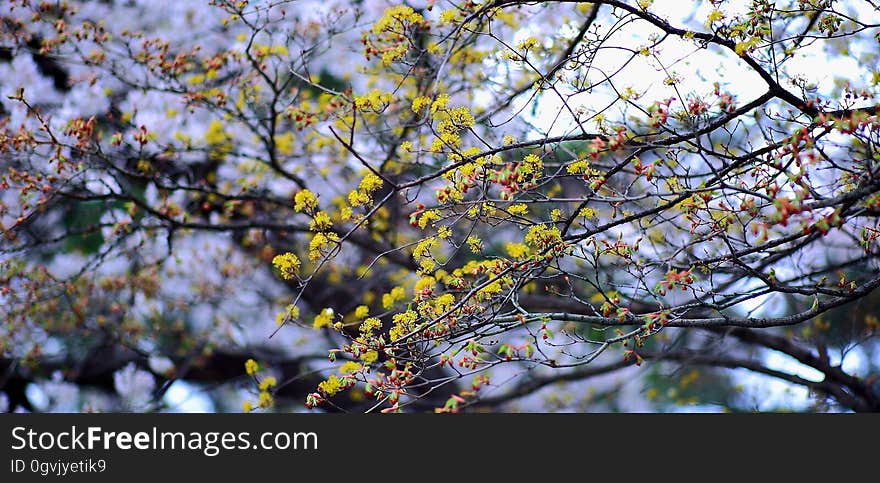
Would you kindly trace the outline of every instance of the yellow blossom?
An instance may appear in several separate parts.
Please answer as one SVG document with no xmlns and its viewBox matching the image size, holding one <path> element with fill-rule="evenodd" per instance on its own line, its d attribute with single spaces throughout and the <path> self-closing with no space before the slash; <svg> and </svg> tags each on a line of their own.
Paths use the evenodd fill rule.
<svg viewBox="0 0 880 483">
<path fill-rule="evenodd" d="M 245 364 L 245 368 L 246 372 L 249 376 L 254 376 L 260 369 L 258 363 L 252 359 L 248 359 Z"/>
<path fill-rule="evenodd" d="M 329 216 L 323 211 L 318 211 L 314 216 L 313 220 L 310 222 L 309 229 L 312 231 L 327 231 L 332 227 L 332 223 Z"/>
<path fill-rule="evenodd" d="M 418 224 L 419 228 L 425 229 L 427 225 L 433 221 L 437 221 L 441 219 L 440 212 L 437 210 L 427 210 L 419 217 Z"/>
<path fill-rule="evenodd" d="M 364 193 L 359 190 L 352 190 L 348 195 L 348 199 L 349 203 L 353 206 L 359 206 L 367 204 L 372 200 L 368 195 Z"/>
<path fill-rule="evenodd" d="M 707 28 L 714 22 L 721 20 L 725 18 L 725 14 L 717 9 L 713 9 L 708 15 L 704 24 Z"/>
<path fill-rule="evenodd" d="M 258 402 L 258 406 L 262 408 L 269 408 L 274 405 L 274 401 L 272 397 L 269 393 L 264 391 L 259 393 Z"/>
<path fill-rule="evenodd" d="M 414 293 L 417 293 L 425 291 L 433 291 L 436 283 L 436 279 L 431 276 L 426 276 L 428 277 L 423 277 L 415 283 L 413 289 Z"/>
<path fill-rule="evenodd" d="M 359 363 L 352 361 L 347 361 L 338 367 L 338 372 L 341 374 L 349 374 L 354 373 L 360 371 L 362 367 Z"/>
<path fill-rule="evenodd" d="M 205 140 L 208 145 L 214 148 L 214 152 L 223 155 L 231 150 L 231 137 L 225 130 L 225 126 L 220 120 L 212 120 L 209 124 L 206 132 L 205 133 Z"/>
<path fill-rule="evenodd" d="M 508 255 L 509 256 L 516 259 L 520 259 L 527 258 L 530 252 L 529 248 L 525 244 L 519 243 L 506 243 L 505 246 L 505 250 Z"/>
<path fill-rule="evenodd" d="M 358 189 L 363 192 L 369 194 L 380 188 L 383 184 L 383 180 L 379 177 L 372 173 L 369 173 L 360 181 Z"/>
<path fill-rule="evenodd" d="M 293 208 L 297 211 L 311 210 L 317 207 L 317 198 L 312 192 L 307 189 L 304 189 L 298 192 L 297 192 L 294 198 L 295 203 Z"/>
<path fill-rule="evenodd" d="M 528 245 L 541 249 L 561 242 L 561 235 L 558 228 L 555 226 L 541 224 L 543 225 L 534 225 L 529 228 L 525 237 L 525 240 Z"/>
<path fill-rule="evenodd" d="M 373 25 L 371 30 L 374 35 L 378 35 L 384 31 L 389 30 L 394 32 L 401 31 L 406 23 L 412 23 L 416 24 L 421 23 L 425 20 L 420 14 L 414 11 L 411 7 L 403 5 L 397 5 L 386 8 L 381 17 Z"/>
<path fill-rule="evenodd" d="M 482 249 L 482 240 L 478 237 L 472 235 L 467 238 L 466 242 L 473 253 L 479 253 Z"/>
<path fill-rule="evenodd" d="M 298 306 L 291 304 L 286 307 L 284 311 L 279 312 L 276 316 L 276 324 L 280 325 L 286 320 L 294 320 L 298 318 L 300 312 Z"/>
<path fill-rule="evenodd" d="M 456 20 L 459 16 L 459 11 L 456 9 L 448 9 L 441 12 L 439 19 L 439 23 L 443 24 L 450 23 Z"/>
<path fill-rule="evenodd" d="M 571 163 L 565 168 L 569 174 L 583 174 L 588 172 L 590 167 L 588 162 L 582 159 Z"/>
<path fill-rule="evenodd" d="M 441 94 L 433 101 L 431 105 L 430 112 L 433 114 L 440 110 L 444 109 L 448 103 L 449 99 L 448 94 Z"/>
<path fill-rule="evenodd" d="M 295 278 L 300 267 L 301 263 L 297 256 L 292 253 L 288 252 L 283 254 L 275 256 L 272 261 L 273 266 L 278 270 L 282 278 L 286 280 L 290 280 Z"/>
<path fill-rule="evenodd" d="M 382 301 L 383 308 L 388 309 L 392 308 L 396 302 L 403 300 L 405 297 L 405 290 L 401 287 L 393 287 L 389 293 L 383 294 Z"/>
<path fill-rule="evenodd" d="M 318 329 L 328 327 L 332 321 L 333 316 L 334 312 L 332 308 L 324 308 L 314 317 L 313 322 L 313 328 Z"/>
<path fill-rule="evenodd" d="M 455 301 L 455 297 L 451 294 L 445 293 L 436 298 L 434 302 L 437 312 L 443 312 L 447 310 L 452 306 Z"/>
<path fill-rule="evenodd" d="M 375 362 L 378 358 L 378 351 L 372 350 L 361 354 L 360 359 L 364 362 L 368 364 Z"/>
<path fill-rule="evenodd" d="M 478 296 L 490 296 L 494 294 L 501 293 L 502 289 L 500 282 L 497 280 L 489 284 L 484 287 L 477 292 Z"/>
<path fill-rule="evenodd" d="M 334 233 L 326 233 L 320 232 L 313 235 L 309 245 L 309 261 L 315 261 L 323 257 L 325 251 L 339 240 L 338 236 Z"/>
<path fill-rule="evenodd" d="M 412 103 L 411 108 L 413 112 L 418 112 L 427 106 L 431 105 L 431 98 L 424 96 L 420 96 L 413 99 Z"/>
<path fill-rule="evenodd" d="M 579 216 L 583 217 L 587 219 L 591 219 L 595 217 L 596 215 L 594 210 L 590 208 L 584 208 L 579 211 Z"/>
<path fill-rule="evenodd" d="M 294 136 L 292 132 L 287 132 L 280 135 L 275 136 L 274 140 L 277 151 L 281 154 L 287 156 L 292 155 L 294 151 Z"/>
<path fill-rule="evenodd" d="M 357 319 L 362 319 L 366 317 L 369 313 L 369 308 L 365 305 L 360 305 L 355 309 L 354 313 L 354 317 Z"/>
<path fill-rule="evenodd" d="M 363 334 L 368 337 L 372 336 L 375 330 L 381 329 L 382 324 L 380 319 L 375 317 L 371 317 L 364 320 L 359 327 L 359 331 Z"/>
<path fill-rule="evenodd" d="M 260 391 L 267 391 L 268 389 L 276 386 L 277 382 L 276 378 L 272 376 L 267 376 L 259 383 L 258 387 Z"/>
<path fill-rule="evenodd" d="M 415 311 L 408 310 L 408 311 L 394 315 L 393 318 L 394 326 L 389 331 L 389 337 L 391 341 L 395 341 L 405 336 L 415 328 L 415 322 L 417 319 L 418 315 Z"/>
<path fill-rule="evenodd" d="M 529 37 L 519 42 L 516 46 L 518 50 L 530 50 L 536 48 L 539 44 L 538 40 L 534 37 Z"/>
<path fill-rule="evenodd" d="M 341 383 L 339 378 L 334 375 L 330 375 L 328 379 L 318 384 L 318 390 L 322 393 L 327 396 L 332 396 L 338 393 L 341 388 Z"/>
<path fill-rule="evenodd" d="M 519 172 L 521 173 L 521 178 L 528 177 L 537 177 L 541 175 L 543 171 L 543 161 L 537 155 L 529 154 L 523 158 L 523 161 L 519 168 Z"/>
<path fill-rule="evenodd" d="M 513 215 L 522 216 L 528 213 L 528 209 L 527 205 L 523 204 L 513 204 L 508 207 L 507 211 Z"/>
<path fill-rule="evenodd" d="M 433 237 L 429 237 L 422 240 L 418 243 L 413 251 L 413 256 L 417 258 L 431 257 L 431 251 L 438 246 L 437 240 Z"/>
<path fill-rule="evenodd" d="M 386 105 L 391 102 L 392 98 L 393 98 L 391 93 L 383 92 L 377 89 L 373 89 L 367 94 L 363 96 L 355 96 L 354 98 L 355 106 L 358 110 L 363 111 L 371 110 L 376 111 L 380 111 Z"/>
</svg>

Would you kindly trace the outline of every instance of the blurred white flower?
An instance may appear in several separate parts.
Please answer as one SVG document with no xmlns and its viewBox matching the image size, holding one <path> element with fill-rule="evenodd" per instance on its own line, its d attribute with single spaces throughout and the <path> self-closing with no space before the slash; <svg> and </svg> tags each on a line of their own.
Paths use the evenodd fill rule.
<svg viewBox="0 0 880 483">
<path fill-rule="evenodd" d="M 154 355 L 154 356 L 149 357 L 148 362 L 149 367 L 154 373 L 161 374 L 166 374 L 174 369 L 174 363 L 170 359 L 166 357 L 158 356 Z"/>
<path fill-rule="evenodd" d="M 114 373 L 114 386 L 116 391 L 123 399 L 128 408 L 133 411 L 142 411 L 147 409 L 152 399 L 152 394 L 156 385 L 154 377 L 151 373 L 140 369 L 133 363 L 129 363 L 128 365 Z"/>
</svg>

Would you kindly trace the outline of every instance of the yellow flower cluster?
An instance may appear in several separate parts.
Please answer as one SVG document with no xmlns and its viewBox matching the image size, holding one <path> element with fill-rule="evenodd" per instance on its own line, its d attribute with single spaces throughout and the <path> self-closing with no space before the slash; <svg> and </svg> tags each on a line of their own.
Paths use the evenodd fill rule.
<svg viewBox="0 0 880 483">
<path fill-rule="evenodd" d="M 283 155 L 288 156 L 294 154 L 294 136 L 292 132 L 287 132 L 280 135 L 275 136 L 274 140 L 275 146 L 278 152 Z"/>
<path fill-rule="evenodd" d="M 541 249 L 554 245 L 562 241 L 561 234 L 556 226 L 542 224 L 540 225 L 534 225 L 529 228 L 525 237 L 525 241 L 529 246 Z"/>
<path fill-rule="evenodd" d="M 370 350 L 361 354 L 359 357 L 362 361 L 368 364 L 375 362 L 378 358 L 378 352 L 374 350 Z"/>
<path fill-rule="evenodd" d="M 389 30 L 396 33 L 402 32 L 407 24 L 417 24 L 425 21 L 421 14 L 415 12 L 411 7 L 403 5 L 397 5 L 386 8 L 382 15 L 374 24 L 371 30 L 374 35 L 378 35 L 384 31 Z"/>
<path fill-rule="evenodd" d="M 294 199 L 294 209 L 297 211 L 311 210 L 317 207 L 317 198 L 312 192 L 307 189 L 303 189 L 295 194 Z"/>
<path fill-rule="evenodd" d="M 272 261 L 273 266 L 278 270 L 283 279 L 288 280 L 295 278 L 300 267 L 301 263 L 298 257 L 292 253 L 288 252 L 283 254 L 275 256 Z"/>
<path fill-rule="evenodd" d="M 427 106 L 431 105 L 431 99 L 426 96 L 420 96 L 413 99 L 411 107 L 412 111 L 417 113 Z"/>
<path fill-rule="evenodd" d="M 327 396 L 332 396 L 339 392 L 342 385 L 340 379 L 334 375 L 330 375 L 328 379 L 318 384 L 318 390 L 322 393 Z"/>
<path fill-rule="evenodd" d="M 518 169 L 519 176 L 518 177 L 519 181 L 524 181 L 540 177 L 543 173 L 543 162 L 540 157 L 530 153 L 529 155 L 525 156 Z"/>
<path fill-rule="evenodd" d="M 490 297 L 495 294 L 500 293 L 502 290 L 501 283 L 497 280 L 489 284 L 484 287 L 477 292 L 477 297 L 480 299 L 485 299 Z"/>
<path fill-rule="evenodd" d="M 374 174 L 368 172 L 361 181 L 358 188 L 359 190 L 369 194 L 380 188 L 383 184 L 383 180 Z"/>
<path fill-rule="evenodd" d="M 406 53 L 409 49 L 408 44 L 402 42 L 382 53 L 381 59 L 383 66 L 387 67 L 391 65 L 393 61 L 402 58 Z"/>
<path fill-rule="evenodd" d="M 393 97 L 391 93 L 381 91 L 377 89 L 373 89 L 364 96 L 355 96 L 354 99 L 355 107 L 360 111 L 367 111 L 371 110 L 376 112 L 380 111 L 392 101 Z"/>
<path fill-rule="evenodd" d="M 425 229 L 430 222 L 441 220 L 440 212 L 437 210 L 427 210 L 419 217 L 418 221 L 418 225 L 420 229 Z"/>
<path fill-rule="evenodd" d="M 486 271 L 491 271 L 503 262 L 499 259 L 493 259 L 491 260 L 470 260 L 463 266 L 454 270 L 453 271 L 453 276 L 458 277 L 465 275 L 475 276 L 485 272 Z"/>
<path fill-rule="evenodd" d="M 264 391 L 259 393 L 258 402 L 258 406 L 261 408 L 271 408 L 274 404 L 274 400 L 268 392 Z"/>
<path fill-rule="evenodd" d="M 451 132 L 440 132 L 438 137 L 433 140 L 428 150 L 437 153 L 442 152 L 444 147 L 450 146 L 448 147 L 456 148 L 461 146 L 461 138 L 457 133 Z"/>
<path fill-rule="evenodd" d="M 365 305 L 360 305 L 355 309 L 354 313 L 354 317 L 357 319 L 362 319 L 368 316 L 369 312 L 369 308 Z"/>
<path fill-rule="evenodd" d="M 579 216 L 583 217 L 587 219 L 591 219 L 595 217 L 596 215 L 595 211 L 591 208 L 584 208 L 579 211 Z"/>
<path fill-rule="evenodd" d="M 368 337 L 372 337 L 375 330 L 380 330 L 382 325 L 381 320 L 375 317 L 368 318 L 360 325 L 359 330 L 364 336 Z"/>
<path fill-rule="evenodd" d="M 362 368 L 361 364 L 353 361 L 347 361 L 338 367 L 338 372 L 341 374 L 349 374 L 357 372 L 361 370 Z"/>
<path fill-rule="evenodd" d="M 213 151 L 221 155 L 228 153 L 231 149 L 231 136 L 226 131 L 223 122 L 216 120 L 211 120 L 205 133 L 205 142 L 211 147 Z"/>
<path fill-rule="evenodd" d="M 713 9 L 709 14 L 705 20 L 704 24 L 707 28 L 713 23 L 724 19 L 727 16 L 723 12 L 718 9 Z"/>
<path fill-rule="evenodd" d="M 439 120 L 437 127 L 438 132 L 453 132 L 471 127 L 475 124 L 475 119 L 468 108 L 460 106 L 443 111 L 443 115 L 435 115 Z"/>
<path fill-rule="evenodd" d="M 309 225 L 309 229 L 312 231 L 328 231 L 332 227 L 332 223 L 330 217 L 326 213 L 322 211 L 318 211 L 314 216 L 312 220 Z"/>
<path fill-rule="evenodd" d="M 439 23 L 444 24 L 451 23 L 457 20 L 460 16 L 460 11 L 456 9 L 449 9 L 442 12 L 439 18 Z"/>
<path fill-rule="evenodd" d="M 417 307 L 418 314 L 427 319 L 431 319 L 440 315 L 449 309 L 455 303 L 455 296 L 449 293 L 445 293 L 438 296 L 434 300 L 428 299 L 420 302 Z"/>
<path fill-rule="evenodd" d="M 449 96 L 446 94 L 440 94 L 431 104 L 430 112 L 433 114 L 440 110 L 444 109 L 447 105 L 449 101 Z"/>
<path fill-rule="evenodd" d="M 248 359 L 245 363 L 245 367 L 246 373 L 250 376 L 254 376 L 260 369 L 259 365 L 256 361 L 252 359 Z"/>
<path fill-rule="evenodd" d="M 418 314 L 408 309 L 406 312 L 395 314 L 392 319 L 394 324 L 389 331 L 389 337 L 391 341 L 396 341 L 408 334 L 415 328 L 415 322 L 418 318 Z"/>
<path fill-rule="evenodd" d="M 313 322 L 313 328 L 318 329 L 330 326 L 334 313 L 333 308 L 324 308 L 314 317 Z"/>
<path fill-rule="evenodd" d="M 525 216 L 528 212 L 528 208 L 526 204 L 514 204 L 509 206 L 507 210 L 510 214 L 518 216 Z"/>
<path fill-rule="evenodd" d="M 470 249 L 474 253 L 478 253 L 482 251 L 483 245 L 482 241 L 479 237 L 471 235 L 467 238 L 466 242 Z"/>
<path fill-rule="evenodd" d="M 443 312 L 447 310 L 454 304 L 455 300 L 455 296 L 449 293 L 444 293 L 436 298 L 434 302 L 437 312 Z"/>
<path fill-rule="evenodd" d="M 383 294 L 382 298 L 382 302 L 383 308 L 388 309 L 392 308 L 396 302 L 403 300 L 406 297 L 404 288 L 398 286 L 393 288 L 389 293 Z"/>
<path fill-rule="evenodd" d="M 277 381 L 275 377 L 271 376 L 267 376 L 260 381 L 258 388 L 261 391 L 266 391 L 271 388 L 277 386 Z"/>
<path fill-rule="evenodd" d="M 359 184 L 358 189 L 351 191 L 348 195 L 348 201 L 353 206 L 359 206 L 368 204 L 372 201 L 371 194 L 383 185 L 383 180 L 374 174 L 372 173 L 367 173 Z"/>
<path fill-rule="evenodd" d="M 506 243 L 505 246 L 505 250 L 508 255 L 512 258 L 517 259 L 524 259 L 528 257 L 530 253 L 530 249 L 525 244 L 519 243 Z"/>
<path fill-rule="evenodd" d="M 590 167 L 588 160 L 580 159 L 569 164 L 566 169 L 569 174 L 584 174 L 588 172 Z"/>
<path fill-rule="evenodd" d="M 422 272 L 429 272 L 435 268 L 436 264 L 432 257 L 433 257 L 431 251 L 437 247 L 439 243 L 435 237 L 429 237 L 416 244 L 413 254 L 414 259 L 418 261 Z"/>
<path fill-rule="evenodd" d="M 538 41 L 535 37 L 529 37 L 519 42 L 516 46 L 518 50 L 532 50 L 540 45 Z"/>
<path fill-rule="evenodd" d="M 376 43 L 367 41 L 367 57 L 380 53 L 382 64 L 387 67 L 394 61 L 404 57 L 409 48 L 409 43 L 404 40 L 407 36 L 411 35 L 411 31 L 419 28 L 426 27 L 428 23 L 420 14 L 415 12 L 411 7 L 400 5 L 387 8 L 381 18 L 373 24 L 371 32 L 376 38 Z"/>
<path fill-rule="evenodd" d="M 314 234 L 309 244 L 309 260 L 314 261 L 319 260 L 325 253 L 327 249 L 335 244 L 339 242 L 339 236 L 331 232 L 326 233 L 322 232 L 319 232 Z"/>
<path fill-rule="evenodd" d="M 286 307 L 284 311 L 279 312 L 276 316 L 276 324 L 280 325 L 286 320 L 294 320 L 298 318 L 300 313 L 299 308 L 293 304 L 291 304 Z"/>
<path fill-rule="evenodd" d="M 421 277 L 414 285 L 413 290 L 415 294 L 428 291 L 433 291 L 435 287 L 436 283 L 436 279 L 432 276 Z"/>
<path fill-rule="evenodd" d="M 268 376 L 259 381 L 258 388 L 260 392 L 258 397 L 257 406 L 261 408 L 271 408 L 274 404 L 274 400 L 272 396 L 268 391 L 277 385 L 276 377 Z M 245 363 L 245 371 L 249 376 L 254 377 L 261 369 L 257 362 L 252 359 L 248 359 Z M 254 408 L 253 402 L 248 401 L 242 402 L 242 410 L 245 412 L 251 412 Z"/>
</svg>

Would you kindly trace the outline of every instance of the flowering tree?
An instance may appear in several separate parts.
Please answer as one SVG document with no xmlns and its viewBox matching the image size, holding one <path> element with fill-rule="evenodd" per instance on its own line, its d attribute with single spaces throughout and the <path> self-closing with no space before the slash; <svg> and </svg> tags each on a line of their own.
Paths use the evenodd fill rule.
<svg viewBox="0 0 880 483">
<path fill-rule="evenodd" d="M 497 409 L 663 409 L 670 404 L 710 404 L 727 409 L 775 408 L 756 401 L 753 373 L 809 392 L 794 409 L 880 410 L 878 324 L 880 177 L 880 120 L 875 99 L 879 82 L 880 8 L 872 1 L 809 0 L 693 3 L 638 1 L 521 1 L 328 4 L 314 1 L 110 2 L 13 1 L 3 19 L 3 93 L 0 131 L 3 245 L 0 272 L 2 385 L 7 409 L 35 408 L 27 388 L 40 383 L 51 401 L 36 409 L 159 410 L 177 381 L 200 385 L 214 397 L 216 410 L 287 408 L 370 411 Z"/>
</svg>

